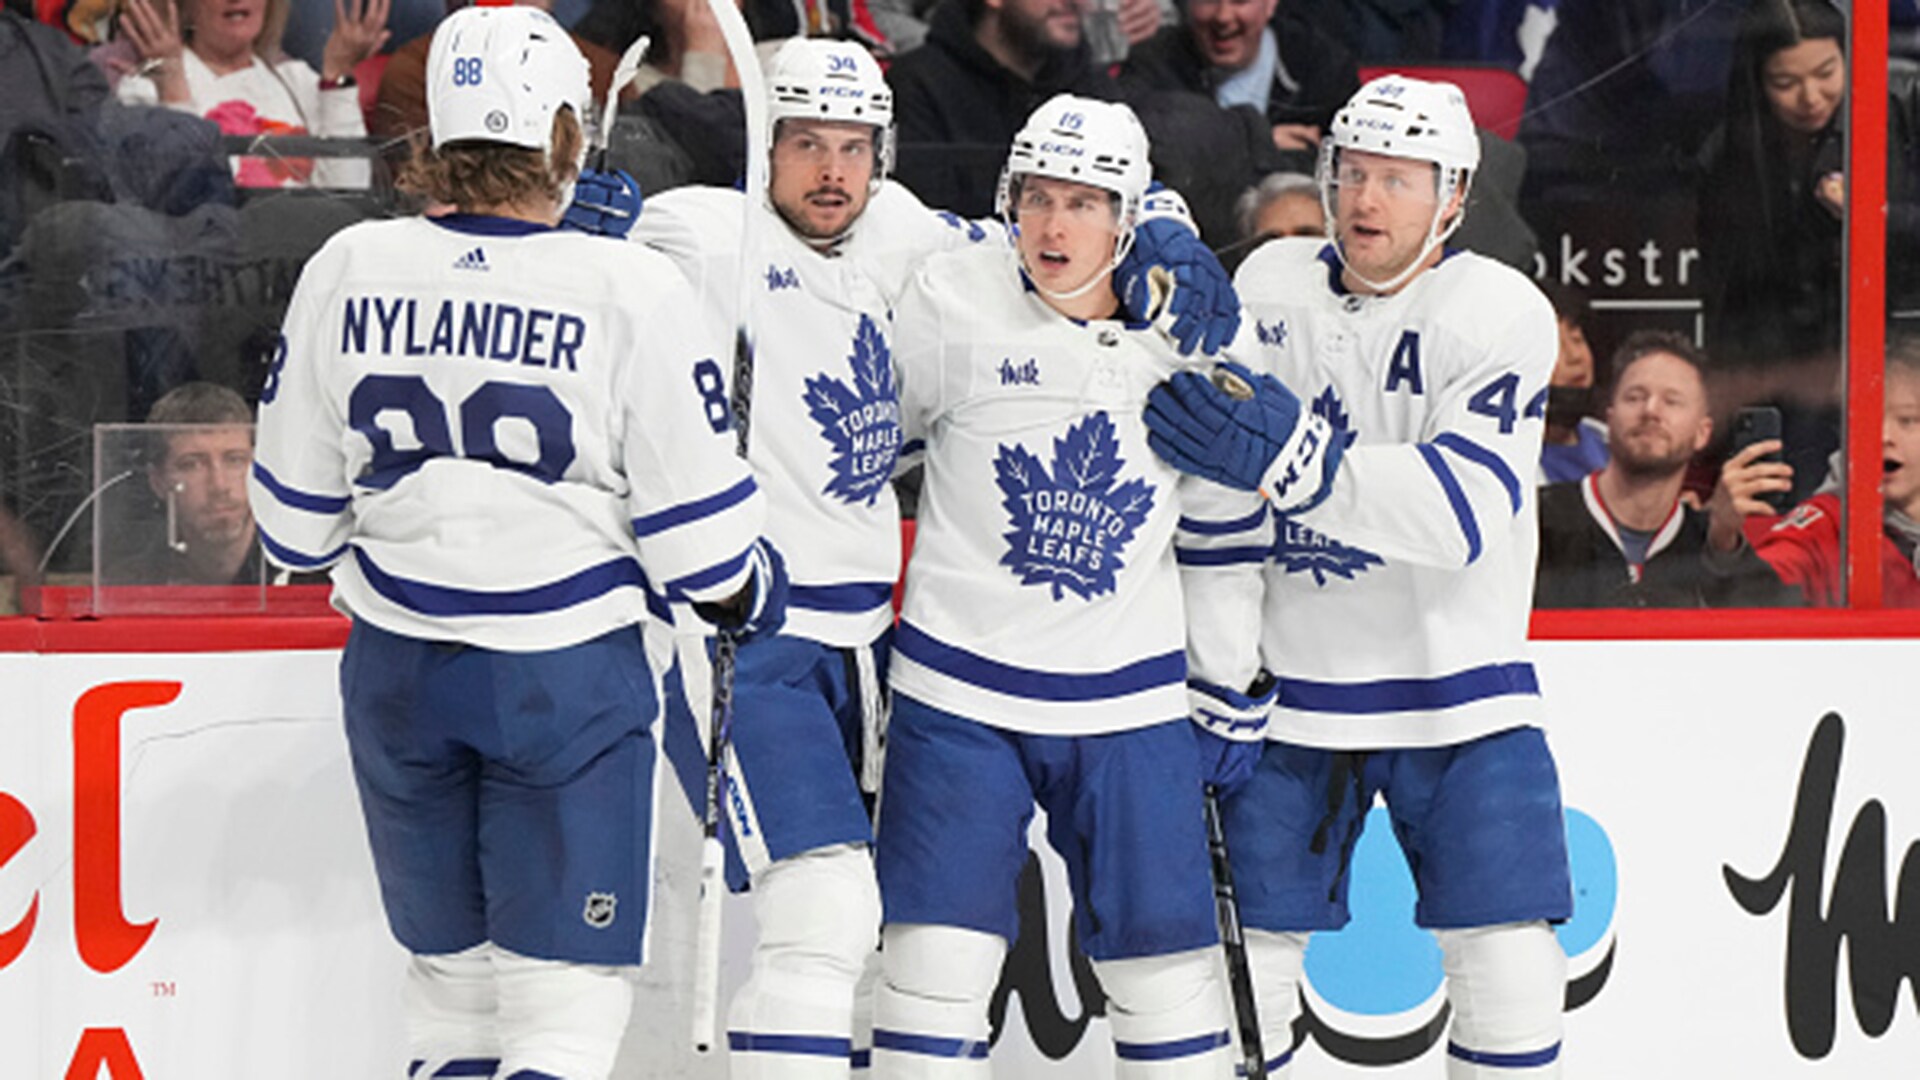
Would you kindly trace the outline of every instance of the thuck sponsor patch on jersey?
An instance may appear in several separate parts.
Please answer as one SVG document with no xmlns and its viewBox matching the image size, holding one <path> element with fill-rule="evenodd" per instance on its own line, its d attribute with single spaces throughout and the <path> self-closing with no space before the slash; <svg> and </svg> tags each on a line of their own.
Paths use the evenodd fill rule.
<svg viewBox="0 0 1920 1080">
<path fill-rule="evenodd" d="M 1009 547 L 1000 560 L 1026 585 L 1048 585 L 1057 603 L 1068 590 L 1087 600 L 1114 590 L 1116 574 L 1124 567 L 1122 553 L 1154 506 L 1155 488 L 1141 477 L 1120 481 L 1124 465 L 1111 419 L 1103 412 L 1086 417 L 1053 442 L 1052 469 L 1023 446 L 1000 444 L 994 465 L 1011 527 L 1003 536 Z"/>
<path fill-rule="evenodd" d="M 876 322 L 862 314 L 847 359 L 851 369 L 852 385 L 825 373 L 805 381 L 804 403 L 833 452 L 830 464 L 832 475 L 822 492 L 850 504 L 865 501 L 871 505 L 890 480 L 902 441 L 899 407 L 888 345 Z"/>
</svg>

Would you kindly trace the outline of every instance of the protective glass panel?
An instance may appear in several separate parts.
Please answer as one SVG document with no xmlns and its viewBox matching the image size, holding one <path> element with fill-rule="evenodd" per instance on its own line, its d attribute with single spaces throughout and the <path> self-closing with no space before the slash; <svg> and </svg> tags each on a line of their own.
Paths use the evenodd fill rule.
<svg viewBox="0 0 1920 1080">
<path fill-rule="evenodd" d="M 101 425 L 95 429 L 92 500 L 92 611 L 97 614 L 244 613 L 262 611 L 268 573 L 248 499 L 247 478 L 253 456 L 253 426 L 246 423 Z"/>
</svg>

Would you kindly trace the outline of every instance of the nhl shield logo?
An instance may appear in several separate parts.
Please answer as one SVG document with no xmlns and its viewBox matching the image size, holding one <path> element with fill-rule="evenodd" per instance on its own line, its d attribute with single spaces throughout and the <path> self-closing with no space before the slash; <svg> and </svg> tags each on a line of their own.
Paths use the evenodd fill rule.
<svg viewBox="0 0 1920 1080">
<path fill-rule="evenodd" d="M 615 894 L 603 892 L 594 892 L 587 895 L 583 912 L 583 920 L 591 927 L 598 929 L 606 929 L 614 922 L 617 903 Z"/>
</svg>

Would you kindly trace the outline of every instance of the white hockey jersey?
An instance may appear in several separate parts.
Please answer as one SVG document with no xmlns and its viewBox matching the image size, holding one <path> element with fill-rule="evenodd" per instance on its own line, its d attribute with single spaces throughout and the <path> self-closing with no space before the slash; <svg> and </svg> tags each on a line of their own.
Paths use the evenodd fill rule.
<svg viewBox="0 0 1920 1080">
<path fill-rule="evenodd" d="M 944 710 L 1005 729 L 1054 735 L 1081 735 L 1129 729 L 1186 716 L 1182 601 L 1171 541 L 1179 511 L 1175 472 L 1149 450 L 1142 416 L 1147 393 L 1182 363 L 1157 331 L 1115 321 L 1076 322 L 1058 314 L 1027 288 L 1010 249 L 984 247 L 936 256 L 914 277 L 897 309 L 903 419 L 910 440 L 925 439 L 925 484 L 891 671 L 892 688 Z"/>
<path fill-rule="evenodd" d="M 1255 251 L 1235 275 L 1247 322 L 1232 351 L 1255 370 L 1273 373 L 1350 442 L 1327 499 L 1309 511 L 1279 520 L 1245 503 L 1190 510 L 1179 545 L 1194 623 L 1190 644 L 1196 677 L 1243 689 L 1261 663 L 1280 679 L 1269 734 L 1289 742 L 1338 749 L 1446 745 L 1542 719 L 1539 692 L 1526 644 L 1538 541 L 1534 493 L 1549 376 L 1558 349 L 1554 315 L 1539 290 L 1517 272 L 1477 255 L 1455 252 L 1389 297 L 1359 296 L 1340 287 L 1337 255 L 1321 240 L 1278 240 Z"/>
<path fill-rule="evenodd" d="M 892 590 L 900 570 L 900 516 L 891 483 L 901 442 L 893 353 L 892 306 L 913 267 L 930 253 L 989 237 L 987 229 L 934 214 L 899 185 L 889 182 L 876 193 L 848 239 L 828 256 L 807 245 L 762 199 L 724 188 L 682 187 L 648 199 L 630 238 L 667 253 L 700 291 L 700 300 L 721 326 L 742 321 L 752 329 L 753 361 L 748 456 L 769 503 L 768 534 L 785 556 L 792 586 L 785 632 L 842 648 L 870 643 L 890 625 Z M 746 214 L 756 213 L 754 251 L 741 259 Z M 738 314 L 740 274 L 749 279 L 745 315 Z"/>
<path fill-rule="evenodd" d="M 515 652 L 560 648 L 645 619 L 648 590 L 688 601 L 722 600 L 747 584 L 747 555 L 764 522 L 765 503 L 747 466 L 735 455 L 717 349 L 725 336 L 704 323 L 687 282 L 664 257 L 635 246 L 498 218 L 458 216 L 365 223 L 339 232 L 310 260 L 297 284 L 261 404 L 251 498 L 268 554 L 278 564 L 303 571 L 333 565 L 335 606 L 392 632 Z"/>
</svg>

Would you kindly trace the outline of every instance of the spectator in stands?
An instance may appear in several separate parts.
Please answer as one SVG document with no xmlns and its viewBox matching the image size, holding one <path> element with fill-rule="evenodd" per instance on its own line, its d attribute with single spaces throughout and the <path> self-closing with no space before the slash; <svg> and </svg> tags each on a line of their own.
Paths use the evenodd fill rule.
<svg viewBox="0 0 1920 1080">
<path fill-rule="evenodd" d="M 1885 374 L 1881 480 L 1879 485 L 1883 522 L 1880 549 L 1883 606 L 1908 608 L 1920 605 L 1920 460 L 1920 334 L 1897 334 L 1889 342 Z M 1815 495 L 1778 519 L 1748 518 L 1746 531 L 1758 554 L 1787 582 L 1800 588 L 1809 604 L 1828 608 L 1846 605 L 1842 521 L 1843 456 L 1835 454 L 1835 468 Z"/>
<path fill-rule="evenodd" d="M 126 0 L 120 25 L 142 61 L 120 81 L 117 91 L 123 101 L 139 104 L 163 104 L 206 117 L 230 135 L 309 135 L 350 138 L 364 137 L 366 131 L 353 72 L 357 64 L 385 46 L 388 0 L 336 0 L 337 17 L 326 45 L 321 72 L 281 52 L 279 43 L 290 0 L 177 0 Z M 235 160 L 236 180 L 247 187 L 305 186 L 366 187 L 370 171 L 365 161 L 245 157 Z"/>
<path fill-rule="evenodd" d="M 82 50 L 59 31 L 33 20 L 26 0 L 7 0 L 7 7 L 0 10 L 0 262 L 9 256 L 33 217 L 47 207 L 72 198 L 111 198 L 105 186 L 98 122 L 99 107 L 109 94 L 106 83 Z M 9 304 L 0 303 L 0 323 L 14 314 Z"/>
<path fill-rule="evenodd" d="M 1301 15 L 1293 4 L 1280 4 L 1278 0 L 1184 0 L 1185 21 L 1168 27 L 1133 52 L 1124 67 L 1123 82 L 1131 93 L 1185 90 L 1210 96 L 1221 108 L 1248 108 L 1265 117 L 1276 149 L 1291 153 L 1285 166 L 1295 172 L 1312 173 L 1321 136 L 1335 112 L 1360 87 L 1355 59 L 1338 41 Z"/>
<path fill-rule="evenodd" d="M 1242 195 L 1235 208 L 1242 240 L 1257 242 L 1280 237 L 1313 237 L 1326 235 L 1325 217 L 1316 181 L 1310 176 L 1298 173 L 1284 172 L 1269 174 Z"/>
<path fill-rule="evenodd" d="M 247 492 L 247 477 L 253 459 L 253 416 L 244 399 L 230 389 L 208 382 L 194 382 L 175 387 L 154 404 L 146 424 L 170 426 L 155 434 L 145 477 L 155 498 L 167 509 L 165 532 L 152 538 L 129 558 L 105 565 L 103 576 L 110 584 L 182 585 L 256 584 L 263 582 L 263 566 Z"/>
<path fill-rule="evenodd" d="M 1311 177 L 1291 172 L 1277 172 L 1268 174 L 1242 192 L 1231 207 L 1234 226 L 1233 241 L 1216 249 L 1223 264 L 1231 271 L 1253 251 L 1271 239 L 1282 237 L 1314 237 L 1326 235 L 1324 212 L 1320 202 L 1317 184 Z"/>
<path fill-rule="evenodd" d="M 1588 310 L 1586 298 L 1573 290 L 1550 281 L 1542 286 L 1554 306 L 1559 328 L 1559 352 L 1550 380 L 1541 463 L 1541 484 L 1551 484 L 1577 480 L 1605 466 L 1608 460 L 1608 432 L 1605 424 L 1591 416 L 1596 378 L 1594 354 L 1583 327 Z"/>
<path fill-rule="evenodd" d="M 1790 488 L 1790 469 L 1785 465 L 1754 460 L 1781 447 L 1777 441 L 1759 442 L 1728 459 L 1705 510 L 1688 505 L 1680 496 L 1689 461 L 1706 446 L 1712 431 L 1703 371 L 1704 358 L 1684 336 L 1662 331 L 1641 331 L 1630 336 L 1615 356 L 1615 385 L 1607 416 L 1611 460 L 1582 480 L 1546 486 L 1539 495 L 1540 547 L 1535 606 L 1546 608 L 1607 607 L 1760 607 L 1796 604 L 1797 596 L 1752 549 L 1742 530 L 1746 515 L 1774 513 L 1757 495 Z"/>
<path fill-rule="evenodd" d="M 1743 27 L 1736 47 L 1725 121 L 1709 138 L 1702 153 L 1703 179 L 1699 192 L 1701 249 L 1709 343 L 1723 362 L 1769 366 L 1810 357 L 1833 357 L 1839 346 L 1846 73 L 1846 17 L 1827 0 L 1757 0 Z"/>
<path fill-rule="evenodd" d="M 970 218 L 992 213 L 999 173 L 1011 138 L 1032 111 L 1054 94 L 1063 92 L 1105 100 L 1118 100 L 1119 88 L 1106 73 L 1092 68 L 1082 34 L 1083 0 L 943 0 L 933 13 L 927 43 L 894 63 L 888 77 L 895 94 L 895 111 L 901 148 L 895 175 L 924 201 Z"/>
</svg>

